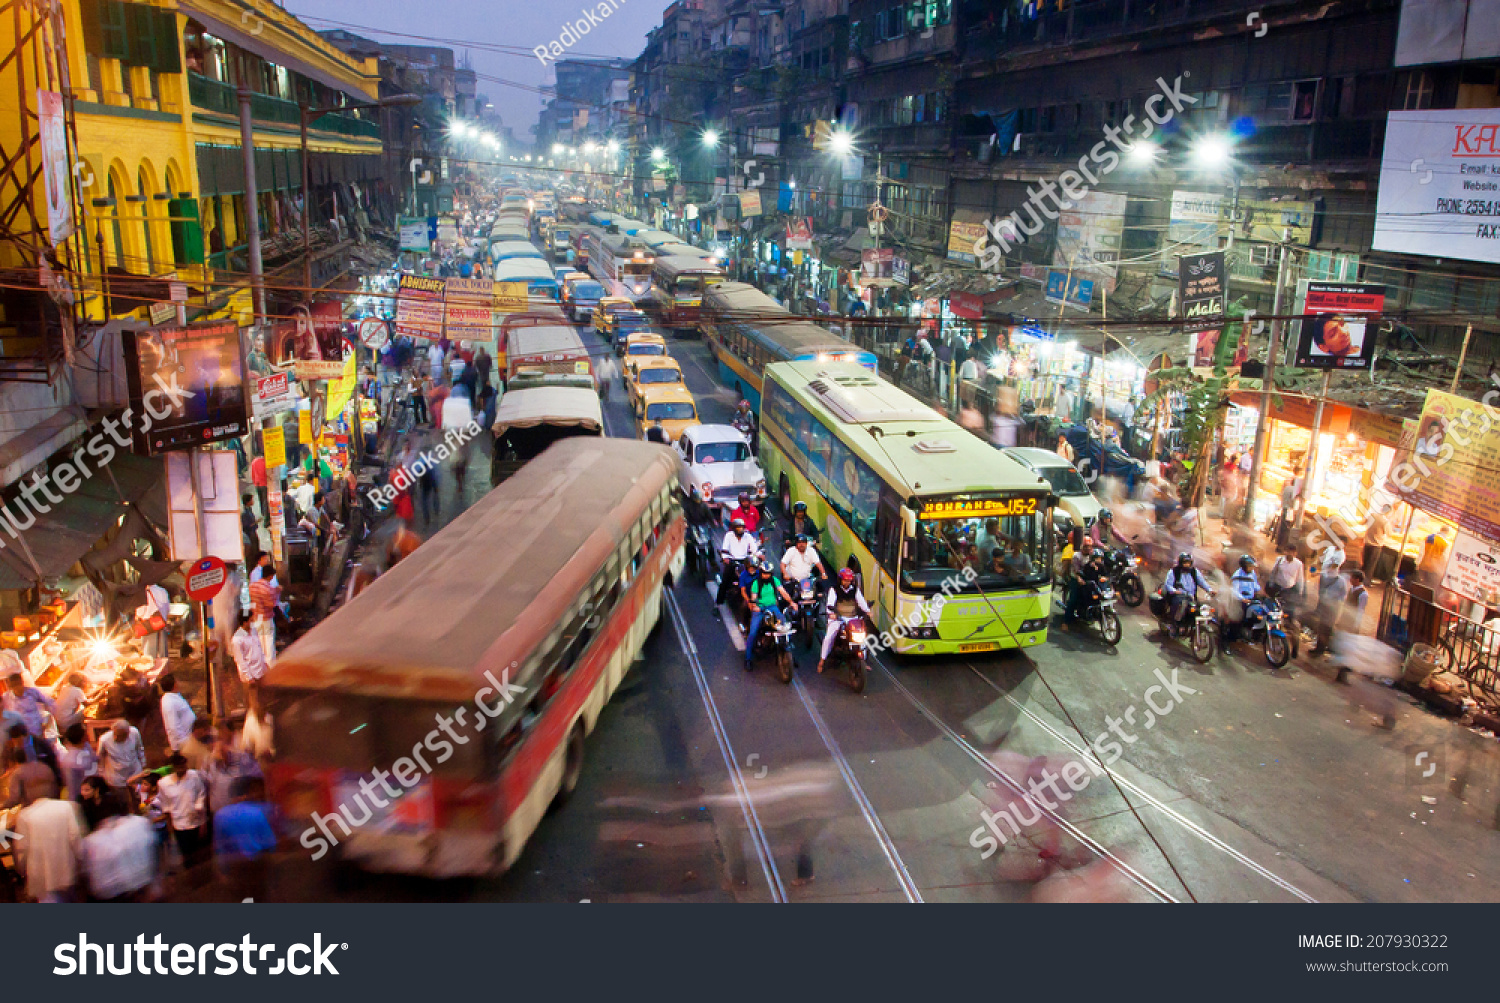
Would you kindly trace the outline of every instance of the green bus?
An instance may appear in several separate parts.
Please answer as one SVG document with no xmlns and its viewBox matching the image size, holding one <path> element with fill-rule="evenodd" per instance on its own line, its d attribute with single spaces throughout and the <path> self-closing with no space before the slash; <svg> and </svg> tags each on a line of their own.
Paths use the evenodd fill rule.
<svg viewBox="0 0 1500 1003">
<path fill-rule="evenodd" d="M 818 546 L 831 571 L 855 555 L 863 572 L 863 586 L 887 646 L 906 654 L 969 653 L 1038 645 L 1046 640 L 1051 604 L 1054 494 L 1039 476 L 901 390 L 851 363 L 807 361 L 766 365 L 761 410 L 760 460 L 768 483 L 776 485 L 784 512 L 801 500 L 822 532 Z"/>
</svg>

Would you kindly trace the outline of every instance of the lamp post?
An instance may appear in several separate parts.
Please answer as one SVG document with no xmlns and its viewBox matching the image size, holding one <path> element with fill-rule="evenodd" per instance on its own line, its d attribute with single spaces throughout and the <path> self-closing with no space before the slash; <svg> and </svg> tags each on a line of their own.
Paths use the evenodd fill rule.
<svg viewBox="0 0 1500 1003">
<path fill-rule="evenodd" d="M 310 122 L 324 115 L 339 111 L 369 108 L 411 107 L 423 103 L 419 96 L 411 94 L 398 94 L 372 102 L 368 102 L 352 105 L 311 108 L 304 104 L 300 108 L 300 137 L 301 175 L 303 198 L 302 225 L 303 275 L 305 294 L 310 296 L 312 287 L 310 256 L 310 214 L 313 207 L 309 184 L 308 149 L 308 130 Z"/>
</svg>

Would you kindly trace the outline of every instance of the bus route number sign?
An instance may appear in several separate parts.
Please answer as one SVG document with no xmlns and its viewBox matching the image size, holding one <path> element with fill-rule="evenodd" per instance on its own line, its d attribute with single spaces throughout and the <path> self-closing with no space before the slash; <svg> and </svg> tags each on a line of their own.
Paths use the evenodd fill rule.
<svg viewBox="0 0 1500 1003">
<path fill-rule="evenodd" d="M 1038 497 L 1019 497 L 967 500 L 945 500 L 924 502 L 920 516 L 926 520 L 967 517 L 980 518 L 1028 515 L 1034 515 L 1038 507 Z"/>
</svg>

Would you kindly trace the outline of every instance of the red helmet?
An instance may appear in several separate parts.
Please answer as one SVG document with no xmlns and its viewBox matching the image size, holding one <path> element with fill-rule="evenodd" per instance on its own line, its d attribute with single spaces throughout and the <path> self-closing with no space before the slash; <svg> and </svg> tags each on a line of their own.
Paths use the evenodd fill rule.
<svg viewBox="0 0 1500 1003">
<path fill-rule="evenodd" d="M 840 570 L 838 577 L 841 583 L 846 585 L 853 582 L 855 578 L 855 574 L 852 569 L 846 567 Z"/>
</svg>

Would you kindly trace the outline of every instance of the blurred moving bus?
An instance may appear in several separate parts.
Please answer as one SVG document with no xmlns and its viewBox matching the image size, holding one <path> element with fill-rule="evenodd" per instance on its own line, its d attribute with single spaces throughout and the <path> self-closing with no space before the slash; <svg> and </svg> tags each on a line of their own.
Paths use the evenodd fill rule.
<svg viewBox="0 0 1500 1003">
<path fill-rule="evenodd" d="M 720 378 L 760 410 L 762 375 L 767 364 L 787 361 L 806 360 L 851 362 L 867 369 L 872 374 L 879 373 L 877 356 L 803 318 L 796 317 L 760 289 L 747 283 L 724 281 L 704 289 L 699 325 L 718 366 Z"/>
<path fill-rule="evenodd" d="M 1046 641 L 1051 605 L 1054 494 L 1047 481 L 911 396 L 854 364 L 811 361 L 767 365 L 761 410 L 760 463 L 786 512 L 795 500 L 805 502 L 815 524 L 825 528 L 818 546 L 831 567 L 842 567 L 853 553 L 864 571 L 864 588 L 882 631 L 891 631 L 896 652 L 909 654 L 970 653 L 1037 645 Z M 993 567 L 992 550 L 1003 550 L 1002 569 Z M 970 557 L 974 544 L 986 552 L 977 561 Z M 932 603 L 938 594 L 947 594 L 946 603 Z"/>
<path fill-rule="evenodd" d="M 656 258 L 653 267 L 653 301 L 663 327 L 672 330 L 696 329 L 699 321 L 703 294 L 706 288 L 725 281 L 725 274 L 715 259 L 707 256 L 678 256 L 675 245 L 668 245 L 661 253 L 670 255 Z"/>
<path fill-rule="evenodd" d="M 515 862 L 549 805 L 576 788 L 589 733 L 659 617 L 663 586 L 681 575 L 684 520 L 675 497 L 676 465 L 671 450 L 648 442 L 566 438 L 532 461 L 286 650 L 262 681 L 262 701 L 276 721 L 277 759 L 270 771 L 270 792 L 316 860 L 332 851 L 369 869 L 439 877 L 498 874 Z"/>
<path fill-rule="evenodd" d="M 498 485 L 559 440 L 573 436 L 601 436 L 603 432 L 602 408 L 592 377 L 568 373 L 523 373 L 510 381 L 498 407 L 493 429 L 494 445 L 492 455 L 491 486 Z"/>
<path fill-rule="evenodd" d="M 519 373 L 570 373 L 593 377 L 591 353 L 573 326 L 548 318 L 534 323 L 515 323 L 506 329 L 506 360 L 505 377 L 508 383 Z"/>
</svg>

